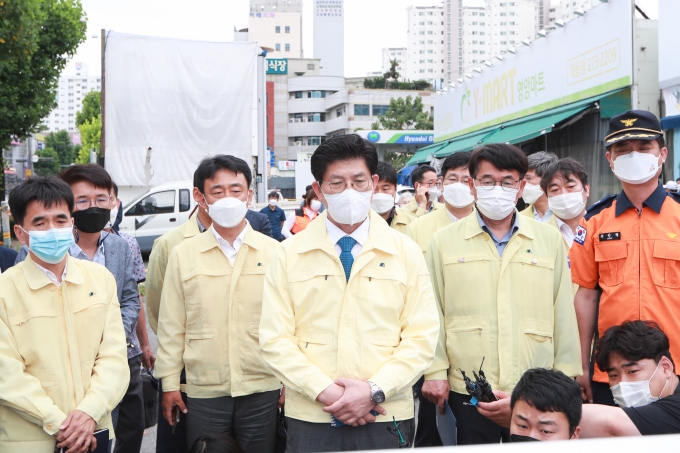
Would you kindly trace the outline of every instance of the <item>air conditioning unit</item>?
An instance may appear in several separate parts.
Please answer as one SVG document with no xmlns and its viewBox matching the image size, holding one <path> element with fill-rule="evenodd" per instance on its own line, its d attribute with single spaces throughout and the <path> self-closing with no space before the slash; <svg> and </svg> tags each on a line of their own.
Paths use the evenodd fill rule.
<svg viewBox="0 0 680 453">
<path fill-rule="evenodd" d="M 297 123 L 301 122 L 301 119 L 299 118 L 295 118 L 295 122 Z"/>
<path fill-rule="evenodd" d="M 294 146 L 302 146 L 302 141 L 295 141 L 294 144 Z"/>
<path fill-rule="evenodd" d="M 302 122 L 308 122 L 308 118 L 304 117 L 302 118 Z"/>
<path fill-rule="evenodd" d="M 294 118 L 290 118 L 289 122 L 292 123 L 296 122 L 295 121 Z"/>
</svg>

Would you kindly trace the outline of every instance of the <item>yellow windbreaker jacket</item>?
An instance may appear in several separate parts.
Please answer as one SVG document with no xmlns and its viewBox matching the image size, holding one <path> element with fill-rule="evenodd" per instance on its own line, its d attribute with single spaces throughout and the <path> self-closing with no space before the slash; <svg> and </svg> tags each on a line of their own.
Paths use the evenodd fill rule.
<svg viewBox="0 0 680 453">
<path fill-rule="evenodd" d="M 443 208 L 435 210 L 431 215 L 424 216 L 414 220 L 408 227 L 406 231 L 407 236 L 414 240 L 420 246 L 425 257 L 434 233 L 453 223 L 446 207 Z"/>
</svg>

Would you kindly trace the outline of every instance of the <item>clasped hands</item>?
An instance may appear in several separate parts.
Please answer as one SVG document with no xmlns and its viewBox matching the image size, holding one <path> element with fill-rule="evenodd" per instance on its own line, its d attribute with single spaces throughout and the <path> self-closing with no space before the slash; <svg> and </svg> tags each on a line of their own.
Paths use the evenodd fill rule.
<svg viewBox="0 0 680 453">
<path fill-rule="evenodd" d="M 89 451 L 94 451 L 97 445 L 97 441 L 93 434 L 96 426 L 95 420 L 84 412 L 77 410 L 73 410 L 67 417 L 61 425 L 56 436 L 57 444 L 57 448 L 65 448 L 68 453 L 85 453 Z"/>
<path fill-rule="evenodd" d="M 344 378 L 339 378 L 318 395 L 317 401 L 327 405 L 322 409 L 326 412 L 333 415 L 336 419 L 347 425 L 354 426 L 364 425 L 375 422 L 376 417 L 370 413 L 372 410 L 384 416 L 387 414 L 386 410 L 379 405 L 375 404 L 371 401 L 371 390 L 370 386 L 366 381 Z"/>
</svg>

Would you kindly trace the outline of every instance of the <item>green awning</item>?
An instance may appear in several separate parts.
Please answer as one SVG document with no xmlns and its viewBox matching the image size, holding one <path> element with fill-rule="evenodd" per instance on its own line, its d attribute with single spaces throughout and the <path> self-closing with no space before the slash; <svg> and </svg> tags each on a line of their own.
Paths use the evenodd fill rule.
<svg viewBox="0 0 680 453">
<path fill-rule="evenodd" d="M 502 143 L 517 144 L 551 132 L 555 125 L 582 112 L 590 107 L 590 105 L 584 105 L 559 113 L 549 114 L 546 116 L 512 125 L 504 126 L 484 140 L 485 143 Z"/>
<path fill-rule="evenodd" d="M 417 151 L 412 157 L 406 164 L 406 166 L 413 165 L 417 165 L 431 161 L 431 156 L 445 146 L 446 146 L 447 142 L 441 142 L 435 144 L 424 147 Z"/>
<path fill-rule="evenodd" d="M 494 134 L 499 128 L 497 127 L 490 130 L 488 129 L 482 132 L 478 132 L 455 139 L 450 140 L 445 146 L 435 153 L 435 157 L 439 158 L 443 158 L 458 152 L 470 151 L 484 142 L 487 136 Z"/>
</svg>

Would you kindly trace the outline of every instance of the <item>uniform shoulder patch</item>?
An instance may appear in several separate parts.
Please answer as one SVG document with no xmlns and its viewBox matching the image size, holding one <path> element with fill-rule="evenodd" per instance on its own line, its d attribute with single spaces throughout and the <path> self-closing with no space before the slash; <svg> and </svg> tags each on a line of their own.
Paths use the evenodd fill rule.
<svg viewBox="0 0 680 453">
<path fill-rule="evenodd" d="M 585 220 L 588 220 L 601 212 L 605 209 L 612 206 L 613 202 L 618 196 L 618 194 L 614 194 L 612 195 L 608 195 L 604 197 L 586 209 Z"/>
<path fill-rule="evenodd" d="M 579 243 L 580 245 L 584 245 L 587 234 L 587 230 L 584 226 L 580 225 L 579 225 L 576 230 L 575 234 L 574 241 L 575 242 Z"/>
</svg>

